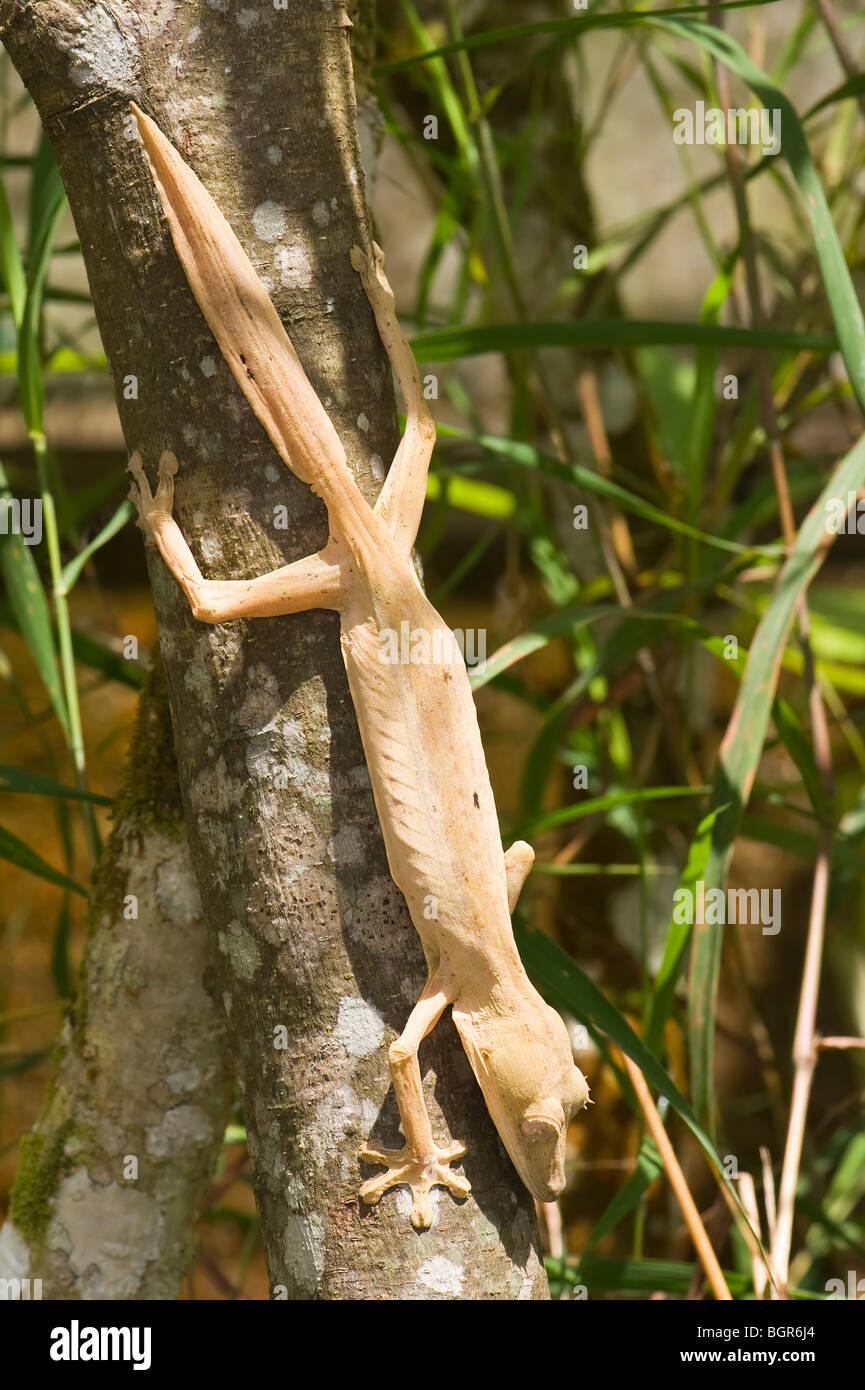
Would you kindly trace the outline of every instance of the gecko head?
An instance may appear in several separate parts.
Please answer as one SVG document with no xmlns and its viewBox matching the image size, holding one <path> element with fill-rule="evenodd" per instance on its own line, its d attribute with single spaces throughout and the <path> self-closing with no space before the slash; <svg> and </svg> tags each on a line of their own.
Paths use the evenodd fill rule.
<svg viewBox="0 0 865 1390">
<path fill-rule="evenodd" d="M 570 1038 L 561 1017 L 530 988 L 532 998 L 522 1001 L 518 1012 L 463 1011 L 457 1002 L 453 1010 L 454 1021 L 489 1111 L 507 1151 L 523 1182 L 538 1201 L 552 1201 L 564 1190 L 566 1136 L 570 1120 L 588 1102 L 588 1085 L 573 1060 Z"/>
</svg>

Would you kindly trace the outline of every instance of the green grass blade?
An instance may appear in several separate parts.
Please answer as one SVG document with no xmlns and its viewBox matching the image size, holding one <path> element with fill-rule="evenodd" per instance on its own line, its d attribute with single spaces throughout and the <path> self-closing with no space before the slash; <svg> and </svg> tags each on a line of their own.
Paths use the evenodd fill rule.
<svg viewBox="0 0 865 1390">
<path fill-rule="evenodd" d="M 797 603 L 820 568 L 827 538 L 826 519 L 829 499 L 856 494 L 865 483 L 865 435 L 837 467 L 803 523 L 770 602 L 754 636 L 731 718 L 719 752 L 719 765 L 714 784 L 711 809 L 717 812 L 704 877 L 707 889 L 722 887 L 738 829 L 749 797 L 766 736 L 785 647 L 793 622 Z M 700 1114 L 707 1115 L 711 1112 L 714 1011 L 722 933 L 721 926 L 697 924 L 695 928 L 690 998 L 691 1015 L 692 1078 Z"/>
<path fill-rule="evenodd" d="M 492 352 L 504 353 L 548 347 L 562 347 L 586 350 L 612 350 L 664 345 L 684 347 L 765 349 L 778 351 L 828 353 L 837 349 L 839 343 L 833 336 L 769 327 L 755 328 L 706 322 L 685 322 L 658 320 L 585 319 L 581 320 L 518 322 L 467 327 L 458 324 L 423 332 L 414 336 L 411 343 L 419 363 L 444 362 Z"/>
<path fill-rule="evenodd" d="M 13 319 L 17 327 L 22 320 L 26 298 L 26 281 L 22 260 L 16 238 L 4 182 L 0 179 L 0 267 L 5 288 L 9 296 Z"/>
<path fill-rule="evenodd" d="M 624 805 L 640 805 L 659 800 L 668 800 L 707 795 L 711 789 L 709 786 L 668 786 L 625 790 L 591 798 L 544 815 L 533 821 L 530 827 L 532 833 L 540 833 L 588 816 L 599 814 Z"/>
<path fill-rule="evenodd" d="M 586 1247 L 587 1252 L 630 1215 L 653 1182 L 663 1173 L 663 1165 L 653 1140 L 644 1135 L 637 1157 L 635 1170 L 624 1185 L 611 1201 L 599 1219 L 594 1225 Z"/>
<path fill-rule="evenodd" d="M 4 827 L 0 827 L 0 857 L 34 875 L 82 896 L 87 897 L 87 890 L 63 873 L 55 869 L 20 839 Z"/>
<path fill-rule="evenodd" d="M 642 1293 L 657 1292 L 680 1295 L 688 1293 L 694 1282 L 703 1272 L 700 1266 L 685 1262 L 646 1258 L 602 1258 L 592 1255 L 583 1255 L 579 1260 L 568 1261 L 564 1276 L 568 1282 L 584 1285 L 591 1295 L 616 1292 L 629 1293 Z M 724 1270 L 723 1275 L 732 1295 L 741 1298 L 752 1290 L 751 1276 L 737 1271 Z"/>
<path fill-rule="evenodd" d="M 34 794 L 64 799 L 86 800 L 99 805 L 109 806 L 113 804 L 111 798 L 95 793 L 71 787 L 54 779 L 12 765 L 0 764 L 0 792 Z"/>
<path fill-rule="evenodd" d="M 41 348 L 40 320 L 42 309 L 42 296 L 54 239 L 66 209 L 66 198 L 58 176 L 50 182 L 45 192 L 46 202 L 42 209 L 32 259 L 28 267 L 28 291 L 18 337 L 18 381 L 20 402 L 29 432 L 33 435 L 42 435 L 44 408 L 44 382 Z"/>
<path fill-rule="evenodd" d="M 645 23 L 666 11 L 636 10 L 617 13 L 603 13 L 589 14 L 568 19 L 540 21 L 506 26 L 486 31 L 437 48 L 430 47 L 408 58 L 375 66 L 374 73 L 378 76 L 385 76 L 421 63 L 444 58 L 456 54 L 506 43 L 516 42 L 543 35 L 577 36 L 593 29 L 616 29 Z M 699 5 L 677 7 L 669 12 L 679 15 L 704 15 L 716 10 L 732 10 L 752 8 L 779 3 L 779 0 L 720 0 L 715 6 Z"/>
<path fill-rule="evenodd" d="M 522 468 L 543 472 L 583 488 L 595 495 L 616 503 L 629 513 L 665 528 L 731 554 L 775 556 L 778 552 L 776 547 L 750 547 L 715 536 L 682 522 L 609 479 L 579 465 L 568 465 L 524 442 L 497 436 L 477 435 L 450 426 L 439 426 L 439 437 L 470 440 L 494 456 L 503 457 Z"/>
<path fill-rule="evenodd" d="M 34 557 L 20 535 L 10 532 L 0 535 L 0 568 L 6 588 L 9 606 L 16 625 L 23 636 L 64 733 L 68 736 L 68 716 L 55 649 L 50 610 Z M 0 501 L 11 498 L 5 471 L 0 463 Z"/>
<path fill-rule="evenodd" d="M 604 995 L 568 954 L 552 940 L 541 933 L 531 929 L 517 916 L 514 920 L 514 930 L 520 954 L 531 977 L 551 1002 L 609 1038 L 640 1068 L 648 1084 L 665 1098 L 695 1136 L 713 1167 L 730 1192 L 742 1217 L 746 1219 L 734 1185 L 726 1177 L 722 1161 L 709 1136 L 669 1075 L 630 1026 L 622 1014 Z"/>
<path fill-rule="evenodd" d="M 119 532 L 135 514 L 135 509 L 131 501 L 125 500 L 93 540 L 89 542 L 81 552 L 68 562 L 61 572 L 60 579 L 63 592 L 67 594 L 70 592 L 87 562 L 96 552 Z"/>
<path fill-rule="evenodd" d="M 97 639 L 77 630 L 72 631 L 72 647 L 76 661 L 99 672 L 108 678 L 136 689 L 142 689 L 146 678 L 146 667 L 138 660 L 125 658 L 122 654 Z"/>
<path fill-rule="evenodd" d="M 821 182 L 809 150 L 799 117 L 791 102 L 730 35 L 715 27 L 696 20 L 654 16 L 651 21 L 695 43 L 723 63 L 749 86 L 764 106 L 781 111 L 782 151 L 798 186 L 813 229 L 815 249 L 847 372 L 860 409 L 865 413 L 865 322 Z"/>
</svg>

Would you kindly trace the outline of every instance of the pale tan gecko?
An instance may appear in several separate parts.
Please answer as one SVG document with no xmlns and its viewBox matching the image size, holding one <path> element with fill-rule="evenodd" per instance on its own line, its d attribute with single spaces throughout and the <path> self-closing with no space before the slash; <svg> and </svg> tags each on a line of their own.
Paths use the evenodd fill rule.
<svg viewBox="0 0 865 1390">
<path fill-rule="evenodd" d="M 417 1048 L 448 1006 L 497 1130 L 522 1180 L 539 1201 L 553 1200 L 563 1189 L 566 1126 L 588 1100 L 588 1085 L 574 1063 L 566 1026 L 530 983 L 515 947 L 510 915 L 535 855 L 524 841 L 503 850 L 468 674 L 454 638 L 422 591 L 410 558 L 421 515 L 436 428 L 425 404 L 414 356 L 399 326 L 378 247 L 372 260 L 355 247 L 350 258 L 363 283 L 405 401 L 406 429 L 374 509 L 367 504 L 348 469 L 345 452 L 252 265 L 210 195 L 152 121 L 132 105 L 175 246 L 193 293 L 231 371 L 281 458 L 325 500 L 330 538 L 320 553 L 250 581 L 205 580 L 172 514 L 176 457 L 163 453 L 154 497 L 137 454 L 129 461 L 141 521 L 202 622 L 284 614 L 322 607 L 340 612 L 342 650 L 393 879 L 404 894 L 426 956 L 430 977 L 401 1037 L 389 1048 L 389 1063 L 406 1144 L 402 1151 L 363 1146 L 360 1159 L 387 1168 L 359 1188 L 364 1203 L 376 1203 L 389 1188 L 403 1183 L 413 1191 L 412 1223 L 420 1229 L 432 1223 L 431 1187 L 443 1184 L 458 1198 L 469 1194 L 469 1182 L 449 1167 L 466 1152 L 459 1142 L 440 1147 L 434 1140 L 422 1090 Z M 383 635 L 401 632 L 403 622 L 443 645 L 445 660 L 404 663 L 389 661 Z"/>
</svg>

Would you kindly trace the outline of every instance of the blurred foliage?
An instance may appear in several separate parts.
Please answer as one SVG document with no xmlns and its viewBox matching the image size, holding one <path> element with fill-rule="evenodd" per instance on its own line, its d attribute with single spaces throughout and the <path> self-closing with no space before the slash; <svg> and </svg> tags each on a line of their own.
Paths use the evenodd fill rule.
<svg viewBox="0 0 865 1390">
<path fill-rule="evenodd" d="M 400 304 L 441 421 L 420 542 L 430 594 L 455 627 L 483 626 L 494 646 L 473 676 L 496 782 L 496 740 L 507 743 L 503 835 L 530 839 L 539 855 L 515 920 L 520 948 L 537 984 L 570 1019 L 596 1104 L 574 1127 L 563 1234 L 547 1219 L 553 1291 L 603 1297 L 699 1294 L 704 1285 L 618 1052 L 634 1058 L 654 1091 L 735 1298 L 756 1296 L 740 1174 L 751 1174 L 760 1199 L 747 1213 L 769 1247 L 791 1101 L 792 1045 L 814 864 L 828 863 L 820 1032 L 854 1039 L 865 1033 L 865 676 L 865 559 L 860 535 L 827 536 L 826 503 L 865 487 L 865 331 L 856 291 L 863 269 L 864 79 L 845 74 L 809 110 L 796 107 L 799 72 L 831 43 L 817 4 L 784 0 L 784 38 L 766 44 L 764 1 L 663 14 L 633 8 L 562 16 L 563 5 L 535 5 L 529 20 L 502 0 L 416 9 L 412 0 L 382 5 L 377 91 L 388 140 L 396 142 L 433 212 L 410 303 Z M 0 649 L 0 676 L 27 727 L 54 722 L 63 742 L 38 768 L 18 766 L 4 739 L 1 791 L 41 799 L 61 829 L 62 867 L 1 826 L 0 856 L 57 886 L 54 985 L 69 995 L 69 896 L 85 885 L 101 846 L 78 699 L 83 670 L 135 683 L 134 666 L 72 624 L 67 598 L 130 516 L 113 476 L 82 489 L 65 476 L 45 430 L 44 397 L 53 380 L 99 366 L 53 318 L 71 294 L 56 287 L 54 268 L 78 248 L 57 243 L 65 204 L 45 140 L 4 165 L 30 176 L 28 225 L 18 228 L 0 191 L 1 349 L 27 428 L 45 523 L 41 547 L 0 534 L 4 627 L 23 637 L 43 695 L 35 702 Z M 669 147 L 682 162 L 685 191 L 598 235 L 584 167 L 635 70 L 647 80 L 668 126 L 685 86 L 688 106 L 725 107 L 728 81 L 737 104 L 782 111 L 782 153 L 711 146 L 712 172 L 697 174 L 689 147 Z M 827 1281 L 865 1263 L 864 1051 L 851 1047 L 818 1054 L 801 1165 L 794 1163 L 796 1209 L 790 1280 L 794 1297 L 825 1297 Z M 625 313 L 626 284 L 678 218 L 701 244 L 710 270 L 695 321 L 639 320 Z M 672 890 L 726 885 L 783 890 L 783 930 L 763 938 L 758 925 L 688 925 L 674 914 Z M 243 1229 L 243 1257 L 221 1296 L 236 1296 L 257 1247 L 256 1219 L 213 1198 L 207 1218 Z M 753 196 L 769 183 L 787 216 L 784 236 L 750 220 Z M 468 360 L 497 354 L 495 410 L 473 396 Z M 601 81 L 584 82 L 600 29 L 615 34 Z M 844 41 L 860 49 L 865 14 L 841 19 Z M 721 191 L 736 214 L 722 232 L 711 199 Z M 39 1063 L 39 1052 L 0 1062 L 8 1074 Z M 225 1142 L 245 1140 L 240 1115 Z"/>
</svg>

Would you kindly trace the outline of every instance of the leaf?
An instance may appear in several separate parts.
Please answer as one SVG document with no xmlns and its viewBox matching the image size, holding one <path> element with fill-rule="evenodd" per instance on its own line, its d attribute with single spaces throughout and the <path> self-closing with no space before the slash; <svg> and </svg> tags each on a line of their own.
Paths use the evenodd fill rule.
<svg viewBox="0 0 865 1390">
<path fill-rule="evenodd" d="M 764 816 L 748 813 L 741 822 L 740 833 L 742 837 L 757 843 L 767 844 L 781 849 L 813 865 L 818 852 L 818 841 L 815 836 L 795 830 L 789 826 L 775 822 Z M 862 875 L 863 853 L 840 836 L 835 838 L 832 848 L 832 864 L 841 868 L 846 868 L 858 877 Z"/>
<path fill-rule="evenodd" d="M 426 490 L 427 499 L 437 501 L 446 495 L 449 506 L 493 520 L 511 517 L 517 510 L 518 504 L 514 494 L 493 484 L 457 476 L 437 474 L 428 475 Z"/>
<path fill-rule="evenodd" d="M 533 821 L 531 827 L 532 833 L 539 833 L 590 815 L 598 814 L 624 805 L 639 805 L 658 800 L 666 800 L 705 795 L 712 789 L 708 786 L 668 786 L 626 790 L 591 798 L 546 814 Z"/>
<path fill-rule="evenodd" d="M 594 1225 L 586 1247 L 587 1252 L 617 1226 L 635 1209 L 643 1195 L 664 1170 L 662 1161 L 653 1140 L 648 1135 L 644 1135 L 637 1157 L 635 1170 Z"/>
<path fill-rule="evenodd" d="M 591 1294 L 621 1291 L 638 1293 L 661 1292 L 676 1294 L 686 1294 L 694 1282 L 703 1276 L 702 1267 L 689 1262 L 644 1258 L 600 1258 L 591 1254 L 584 1254 L 579 1260 L 567 1260 L 563 1274 L 568 1282 L 585 1286 Z M 741 1298 L 752 1290 L 751 1276 L 737 1271 L 723 1271 L 724 1278 L 732 1294 Z M 552 1262 L 553 1274 L 560 1268 L 560 1263 Z"/>
<path fill-rule="evenodd" d="M 542 321 L 493 324 L 469 327 L 454 325 L 424 332 L 413 337 L 411 343 L 418 363 L 439 363 L 492 352 L 504 353 L 548 347 L 563 347 L 587 350 L 610 350 L 662 345 L 728 349 L 732 348 L 767 349 L 779 351 L 828 353 L 838 349 L 838 341 L 832 336 L 767 327 L 754 328 L 710 323 L 663 321 L 585 319 L 577 321 Z"/>
<path fill-rule="evenodd" d="M 20 839 L 5 828 L 0 826 L 0 857 L 35 875 L 82 896 L 87 897 L 87 890 L 66 875 L 52 867 Z"/>
<path fill-rule="evenodd" d="M 607 1037 L 639 1067 L 646 1080 L 683 1120 L 699 1142 L 716 1174 L 731 1196 L 743 1222 L 748 1226 L 757 1241 L 757 1236 L 743 1207 L 736 1187 L 727 1176 L 722 1161 L 709 1136 L 671 1078 L 615 1006 L 609 1002 L 593 982 L 558 944 L 541 933 L 528 927 L 518 912 L 514 917 L 514 931 L 520 955 L 530 976 L 550 1002 Z"/>
<path fill-rule="evenodd" d="M 37 1051 L 21 1055 L 14 1059 L 7 1061 L 0 1059 L 0 1077 L 10 1077 L 23 1074 L 37 1066 L 51 1056 L 54 1047 L 48 1047 Z"/>
<path fill-rule="evenodd" d="M 692 19 L 656 15 L 651 16 L 652 22 L 697 44 L 727 66 L 748 85 L 766 108 L 780 110 L 783 135 L 781 152 L 787 161 L 801 194 L 814 234 L 815 249 L 846 369 L 859 406 L 865 415 L 865 322 L 819 176 L 813 162 L 797 112 L 785 95 L 729 34 L 711 25 Z"/>
<path fill-rule="evenodd" d="M 68 737 L 68 716 L 57 661 L 49 606 L 31 550 L 18 533 L 0 534 L 0 567 L 6 587 L 10 610 L 30 652 L 62 728 Z M 5 471 L 0 463 L 0 500 L 11 498 Z"/>
<path fill-rule="evenodd" d="M 18 336 L 18 387 L 21 406 L 30 435 L 41 434 L 43 426 L 44 400 L 44 382 L 41 349 L 40 319 L 42 310 L 42 296 L 54 240 L 66 208 L 66 198 L 56 165 L 53 173 L 46 177 L 36 212 L 36 221 L 30 229 L 34 238 L 27 270 L 28 289 Z"/>
<path fill-rule="evenodd" d="M 762 748 L 784 647 L 792 624 L 795 604 L 820 566 L 820 543 L 826 539 L 825 504 L 830 497 L 845 497 L 849 489 L 857 494 L 865 479 L 865 451 L 861 440 L 839 466 L 804 523 L 752 647 L 748 667 L 722 747 L 714 797 L 715 806 L 728 808 L 716 820 L 706 870 L 706 888 L 721 887 Z M 851 388 L 865 414 L 865 323 L 831 213 L 797 113 L 785 95 L 726 32 L 694 20 L 654 15 L 651 22 L 695 43 L 727 66 L 752 89 L 764 107 L 781 111 L 782 151 L 798 186 L 814 232 L 815 248 Z M 689 997 L 692 1084 L 699 1114 L 708 1118 L 712 1116 L 715 1010 L 722 938 L 721 926 L 698 924 L 694 930 Z"/>
<path fill-rule="evenodd" d="M 74 788 L 50 778 L 10 765 L 0 764 L 0 792 L 21 793 L 29 793 L 75 800 L 84 800 L 97 804 L 108 806 L 113 804 L 111 798 L 88 791 Z"/>
<path fill-rule="evenodd" d="M 513 439 L 472 433 L 451 427 L 439 426 L 439 436 L 470 441 L 495 456 L 504 456 L 507 461 L 525 469 L 541 471 L 583 488 L 596 495 L 616 503 L 625 510 L 655 524 L 731 554 L 774 556 L 779 553 L 776 547 L 748 547 L 702 531 L 681 521 L 603 476 L 579 465 L 569 465 L 542 453 L 530 445 Z"/>
<path fill-rule="evenodd" d="M 646 1045 L 654 1052 L 659 1051 L 664 1026 L 672 1011 L 676 985 L 692 928 L 690 924 L 677 922 L 674 914 L 666 931 L 664 953 L 649 1001 L 644 1032 Z M 697 882 L 703 879 L 711 845 L 711 835 L 718 815 L 723 808 L 716 808 L 702 819 L 689 848 L 688 860 L 679 881 L 678 891 L 685 891 L 689 896 L 689 901 L 693 902 Z"/>
<path fill-rule="evenodd" d="M 865 435 L 836 468 L 801 527 L 768 606 L 754 636 L 731 718 L 721 746 L 710 808 L 716 813 L 704 877 L 707 889 L 722 888 L 738 828 L 750 794 L 767 731 L 785 645 L 793 623 L 797 603 L 820 568 L 827 539 L 827 504 L 834 498 L 857 494 L 865 482 Z M 706 1115 L 711 1111 L 714 1004 L 720 960 L 721 926 L 696 923 L 690 992 L 692 1077 L 700 1113 Z"/>
<path fill-rule="evenodd" d="M 637 10 L 618 13 L 595 13 L 572 18 L 511 25 L 489 30 L 437 48 L 432 48 L 398 61 L 377 65 L 374 69 L 374 74 L 385 76 L 426 61 L 438 60 L 451 55 L 548 34 L 574 37 L 593 29 L 621 28 L 644 23 L 668 11 Z M 707 14 L 713 11 L 744 9 L 777 3 L 779 0 L 720 0 L 715 6 L 699 5 L 677 7 L 673 12 L 679 15 Z"/>
<path fill-rule="evenodd" d="M 687 520 L 692 523 L 698 515 L 705 473 L 711 459 L 711 449 L 718 408 L 715 386 L 715 375 L 718 358 L 717 348 L 705 346 L 698 348 L 696 355 L 696 378 L 690 418 L 689 440 L 686 458 L 687 492 Z M 720 314 L 732 288 L 734 269 L 738 255 L 734 252 L 705 294 L 702 310 L 702 322 L 718 325 Z"/>
<path fill-rule="evenodd" d="M 90 558 L 94 554 L 120 531 L 135 514 L 135 508 L 129 500 L 124 500 L 111 518 L 92 541 L 87 544 L 62 570 L 60 578 L 63 592 L 68 594 L 76 582 L 82 570 Z"/>
<path fill-rule="evenodd" d="M 559 637 L 573 634 L 576 630 L 593 622 L 608 618 L 626 618 L 632 616 L 632 610 L 609 605 L 587 606 L 565 609 L 537 622 L 529 629 L 504 644 L 479 667 L 470 673 L 471 686 L 476 690 L 487 684 L 511 666 Z"/>
<path fill-rule="evenodd" d="M 861 95 L 865 90 L 865 73 L 856 73 L 813 104 L 803 115 L 803 120 L 808 120 L 822 110 L 843 100 Z"/>
<path fill-rule="evenodd" d="M 146 668 L 140 661 L 126 658 L 120 653 L 106 644 L 75 629 L 72 634 L 73 649 L 76 661 L 99 671 L 108 678 L 137 689 L 141 689 L 146 679 Z"/>
<path fill-rule="evenodd" d="M 609 1002 L 597 987 L 564 950 L 543 934 L 526 926 L 520 918 L 515 917 L 514 930 L 521 957 L 532 978 L 552 1003 L 603 1033 L 634 1061 L 650 1084 L 664 1097 L 692 1131 L 720 1176 L 724 1178 L 723 1164 L 708 1135 L 671 1078 L 614 1005 Z"/>
<path fill-rule="evenodd" d="M 23 265 L 16 238 L 4 182 L 0 179 L 0 266 L 6 291 L 9 295 L 13 319 L 17 327 L 21 323 L 26 297 L 26 283 Z"/>
</svg>

